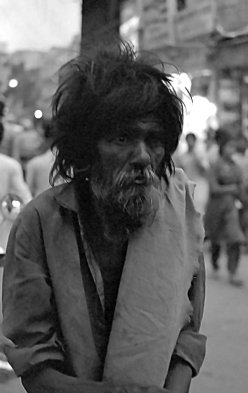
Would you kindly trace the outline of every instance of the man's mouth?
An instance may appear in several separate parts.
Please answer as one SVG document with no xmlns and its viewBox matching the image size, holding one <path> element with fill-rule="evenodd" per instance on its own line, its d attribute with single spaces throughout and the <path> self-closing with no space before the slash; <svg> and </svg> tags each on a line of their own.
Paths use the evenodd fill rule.
<svg viewBox="0 0 248 393">
<path fill-rule="evenodd" d="M 146 177 L 142 176 L 138 176 L 134 179 L 134 183 L 140 185 L 148 185 L 148 182 Z"/>
</svg>

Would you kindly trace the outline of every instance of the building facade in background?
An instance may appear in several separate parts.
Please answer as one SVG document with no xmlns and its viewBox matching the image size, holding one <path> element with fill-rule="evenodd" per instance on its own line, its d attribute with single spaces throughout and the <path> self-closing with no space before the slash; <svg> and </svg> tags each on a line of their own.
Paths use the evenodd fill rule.
<svg viewBox="0 0 248 393">
<path fill-rule="evenodd" d="M 234 136 L 243 133 L 248 137 L 248 8 L 248 0 L 127 0 L 121 2 L 120 20 L 124 19 L 119 31 L 125 32 L 124 37 L 133 40 L 135 36 L 135 46 L 140 49 L 154 51 L 164 61 L 177 67 L 180 72 L 189 74 L 192 84 L 191 93 L 206 98 L 217 107 L 218 124 L 230 130 Z M 131 9 L 135 10 L 135 14 L 130 13 Z"/>
</svg>

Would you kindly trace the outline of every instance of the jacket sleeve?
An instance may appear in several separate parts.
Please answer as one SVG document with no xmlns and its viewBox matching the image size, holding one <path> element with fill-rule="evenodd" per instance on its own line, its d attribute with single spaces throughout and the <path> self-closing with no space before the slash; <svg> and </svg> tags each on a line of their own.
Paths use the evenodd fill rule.
<svg viewBox="0 0 248 393">
<path fill-rule="evenodd" d="M 4 269 L 3 286 L 3 334 L 14 343 L 14 347 L 5 346 L 5 351 L 9 361 L 18 376 L 25 374 L 26 371 L 44 362 L 51 361 L 62 362 L 64 359 L 63 348 L 61 344 L 57 333 L 55 329 L 58 325 L 56 319 L 56 313 L 53 306 L 54 302 L 49 276 L 45 263 L 46 259 L 42 243 L 42 233 L 40 227 L 37 211 L 28 207 L 19 216 L 12 228 L 8 243 L 6 257 L 6 264 Z"/>
<path fill-rule="evenodd" d="M 192 370 L 192 375 L 193 377 L 197 375 L 203 362 L 205 356 L 206 338 L 205 336 L 199 333 L 200 328 L 202 319 L 204 306 L 205 296 L 205 268 L 204 259 L 203 255 L 200 255 L 199 260 L 200 267 L 198 272 L 196 276 L 194 276 L 189 293 L 189 298 L 193 307 L 193 312 L 190 323 L 182 329 L 179 336 L 174 350 L 173 357 L 178 357 L 182 359 L 191 366 Z"/>
</svg>

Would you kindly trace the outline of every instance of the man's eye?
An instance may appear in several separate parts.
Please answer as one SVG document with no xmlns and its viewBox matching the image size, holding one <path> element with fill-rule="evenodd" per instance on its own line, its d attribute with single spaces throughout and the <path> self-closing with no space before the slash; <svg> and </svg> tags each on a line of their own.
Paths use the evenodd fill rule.
<svg viewBox="0 0 248 393">
<path fill-rule="evenodd" d="M 149 138 L 148 144 L 149 142 L 150 146 L 154 147 L 163 146 L 163 145 L 162 141 L 158 138 Z"/>
<path fill-rule="evenodd" d="M 116 137 L 115 140 L 117 143 L 124 144 L 128 142 L 128 136 L 126 135 L 120 135 Z"/>
</svg>

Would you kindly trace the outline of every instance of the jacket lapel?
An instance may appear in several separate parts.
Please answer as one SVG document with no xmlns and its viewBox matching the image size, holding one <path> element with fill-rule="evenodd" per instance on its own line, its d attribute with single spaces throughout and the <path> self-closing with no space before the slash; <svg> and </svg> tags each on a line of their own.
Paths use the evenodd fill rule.
<svg viewBox="0 0 248 393">
<path fill-rule="evenodd" d="M 77 242 L 76 229 L 74 223 L 77 219 L 77 215 L 75 211 L 75 203 L 68 202 L 73 199 L 73 189 L 68 187 L 58 194 L 59 198 L 55 197 L 56 200 L 61 199 L 60 204 L 64 206 L 62 213 L 58 215 L 55 208 L 54 216 L 48 218 L 50 230 L 43 236 L 46 244 L 47 256 L 50 261 L 49 265 L 52 282 L 56 282 L 56 288 L 54 288 L 56 306 L 60 320 L 61 330 L 64 342 L 69 344 L 65 351 L 69 352 L 69 362 L 78 376 L 97 379 L 99 378 L 100 368 L 100 360 L 97 354 L 91 326 L 83 281 L 82 276 L 80 260 L 80 255 Z M 69 209 L 69 204 L 74 207 Z"/>
</svg>

